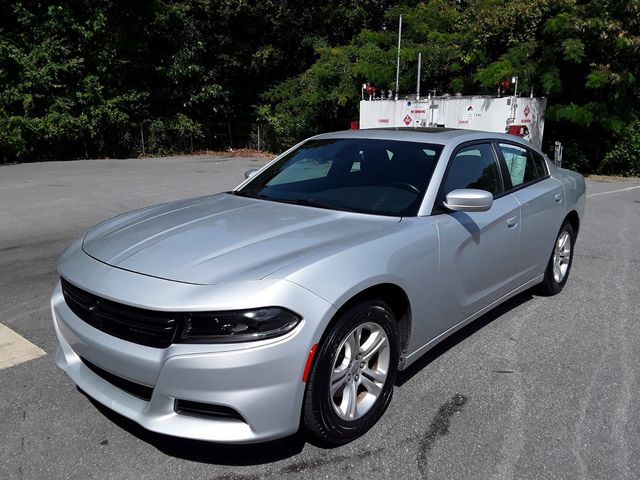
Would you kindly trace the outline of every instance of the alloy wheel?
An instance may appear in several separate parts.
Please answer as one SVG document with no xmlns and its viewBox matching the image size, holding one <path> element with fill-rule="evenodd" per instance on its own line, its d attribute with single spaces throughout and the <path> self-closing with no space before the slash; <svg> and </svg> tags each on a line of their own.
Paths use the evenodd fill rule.
<svg viewBox="0 0 640 480">
<path fill-rule="evenodd" d="M 553 276 L 556 283 L 561 283 L 566 275 L 568 270 L 571 257 L 571 239 L 569 234 L 567 231 L 563 231 L 558 238 L 555 248 L 553 260 Z"/>
<path fill-rule="evenodd" d="M 389 371 L 390 357 L 390 351 L 389 340 L 383 328 L 376 323 L 368 322 L 358 326 L 349 333 L 342 341 L 333 360 L 329 391 L 330 401 L 335 413 L 343 420 L 351 421 L 359 419 L 371 409 L 381 394 Z"/>
</svg>

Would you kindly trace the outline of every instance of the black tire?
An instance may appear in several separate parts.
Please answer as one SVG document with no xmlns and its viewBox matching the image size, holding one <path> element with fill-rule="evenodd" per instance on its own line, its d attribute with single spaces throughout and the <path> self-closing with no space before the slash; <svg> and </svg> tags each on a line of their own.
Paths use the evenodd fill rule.
<svg viewBox="0 0 640 480">
<path fill-rule="evenodd" d="M 315 361 L 308 379 L 303 409 L 303 426 L 310 436 L 310 440 L 320 445 L 333 446 L 347 443 L 361 436 L 377 422 L 387 409 L 392 397 L 398 362 L 398 329 L 397 322 L 391 310 L 383 301 L 364 301 L 353 306 L 340 315 L 325 334 L 316 354 Z M 330 385 L 335 361 L 339 360 L 344 350 L 340 348 L 348 336 L 361 325 L 364 329 L 363 333 L 367 331 L 367 324 L 373 324 L 383 330 L 388 340 L 388 363 L 386 378 L 377 399 L 360 418 L 346 420 L 339 416 L 333 404 L 335 398 L 330 397 Z M 365 373 L 361 373 L 361 382 L 365 380 Z M 357 378 L 355 374 L 351 378 L 354 383 Z M 357 398 L 368 394 L 364 391 Z M 362 388 L 359 383 L 353 389 Z M 372 361 L 381 361 L 372 357 Z"/>
<path fill-rule="evenodd" d="M 552 296 L 561 292 L 565 285 L 569 276 L 572 264 L 576 237 L 572 226 L 569 222 L 565 221 L 560 230 L 556 238 L 550 258 L 546 268 L 543 281 L 537 288 L 537 294 L 545 296 Z M 570 249 L 568 262 L 566 272 L 559 283 L 554 276 L 554 260 L 559 240 L 565 231 L 568 234 L 570 243 Z"/>
</svg>

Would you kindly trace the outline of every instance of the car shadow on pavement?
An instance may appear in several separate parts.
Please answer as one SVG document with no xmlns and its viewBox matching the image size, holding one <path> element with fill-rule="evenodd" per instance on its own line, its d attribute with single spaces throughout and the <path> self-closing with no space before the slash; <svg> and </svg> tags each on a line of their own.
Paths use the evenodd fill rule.
<svg viewBox="0 0 640 480">
<path fill-rule="evenodd" d="M 179 438 L 153 432 L 147 430 L 135 422 L 109 409 L 93 399 L 78 387 L 81 393 L 86 396 L 99 412 L 116 425 L 141 440 L 153 446 L 165 454 L 181 459 L 203 463 L 236 466 L 256 465 L 270 463 L 288 458 L 302 451 L 306 441 L 301 433 L 284 438 L 258 444 L 237 445 L 217 443 Z"/>
<path fill-rule="evenodd" d="M 520 306 L 533 299 L 533 296 L 530 290 L 526 290 L 501 304 L 470 323 L 453 334 L 435 346 L 412 364 L 405 370 L 398 372 L 395 384 L 397 386 L 402 386 L 428 365 L 440 356 L 475 333 L 483 328 L 497 318 Z"/>
</svg>

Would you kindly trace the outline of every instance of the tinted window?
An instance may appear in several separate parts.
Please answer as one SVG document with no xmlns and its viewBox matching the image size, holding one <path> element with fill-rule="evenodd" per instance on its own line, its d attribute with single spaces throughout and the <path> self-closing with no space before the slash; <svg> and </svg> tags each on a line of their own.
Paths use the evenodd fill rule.
<svg viewBox="0 0 640 480">
<path fill-rule="evenodd" d="M 333 163 L 332 159 L 328 158 L 316 157 L 311 156 L 304 158 L 294 164 L 288 169 L 280 171 L 275 177 L 270 180 L 270 185 L 277 185 L 290 183 L 300 181 L 326 177 Z"/>
<path fill-rule="evenodd" d="M 540 162 L 541 158 L 536 159 L 532 152 L 524 148 L 509 144 L 498 144 L 504 158 L 510 175 L 512 186 L 516 187 L 522 184 L 534 181 L 547 175 L 546 170 Z"/>
<path fill-rule="evenodd" d="M 444 195 L 456 189 L 463 189 L 467 188 L 480 189 L 488 191 L 495 195 L 501 194 L 503 190 L 499 175 L 496 161 L 492 147 L 488 144 L 480 144 L 462 148 L 455 156 L 451 162 L 444 184 Z"/>
<path fill-rule="evenodd" d="M 442 145 L 370 139 L 335 139 L 331 140 L 310 140 L 280 160 L 235 194 L 282 202 L 367 213 L 399 216 L 416 215 L 436 163 L 442 149 Z"/>
<path fill-rule="evenodd" d="M 535 152 L 529 152 L 533 156 L 533 160 L 535 165 L 538 178 L 546 177 L 548 174 L 545 160 L 541 155 Z"/>
</svg>

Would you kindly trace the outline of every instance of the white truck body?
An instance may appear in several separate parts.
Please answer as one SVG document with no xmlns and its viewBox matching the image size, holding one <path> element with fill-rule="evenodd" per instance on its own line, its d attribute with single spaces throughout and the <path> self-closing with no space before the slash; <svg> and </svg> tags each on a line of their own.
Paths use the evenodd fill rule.
<svg viewBox="0 0 640 480">
<path fill-rule="evenodd" d="M 435 96 L 418 100 L 412 98 L 395 100 L 385 99 L 361 100 L 360 105 L 360 118 L 359 125 L 361 129 L 388 127 L 420 127 L 437 126 L 503 133 L 507 132 L 517 134 L 541 148 L 544 126 L 544 114 L 547 99 L 543 97 L 517 97 L 509 96 L 501 97 L 479 96 Z"/>
</svg>

